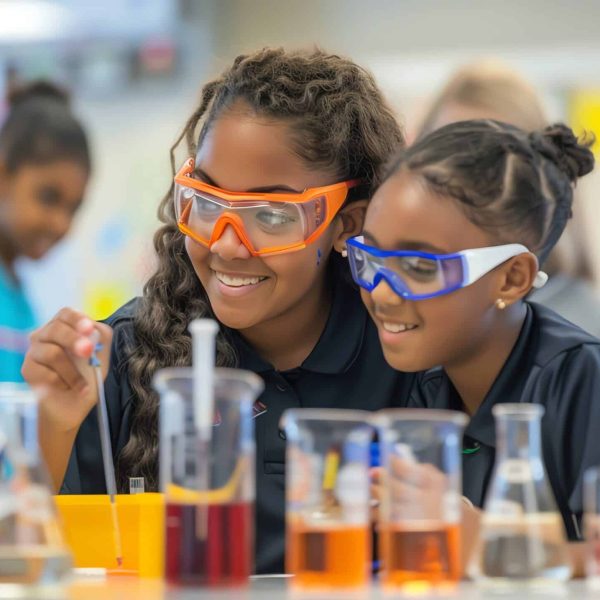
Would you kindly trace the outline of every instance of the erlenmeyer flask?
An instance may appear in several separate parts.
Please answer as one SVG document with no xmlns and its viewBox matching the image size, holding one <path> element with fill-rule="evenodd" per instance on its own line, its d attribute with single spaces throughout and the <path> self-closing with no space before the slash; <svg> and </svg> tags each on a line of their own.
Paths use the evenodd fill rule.
<svg viewBox="0 0 600 600">
<path fill-rule="evenodd" d="M 471 568 L 471 575 L 487 586 L 502 587 L 518 584 L 537 586 L 568 580 L 572 571 L 568 557 L 564 525 L 546 474 L 541 451 L 541 419 L 545 408 L 536 404 L 499 404 L 493 408 L 496 424 L 496 436 L 497 450 L 495 466 L 486 496 L 481 526 L 479 553 L 475 553 Z"/>
<path fill-rule="evenodd" d="M 25 385 L 0 383 L 0 598 L 34 597 L 39 598 L 51 597 L 60 592 L 61 584 L 70 571 L 71 561 L 70 554 L 65 544 L 57 517 L 47 474 L 38 449 L 37 410 L 36 394 Z"/>
</svg>

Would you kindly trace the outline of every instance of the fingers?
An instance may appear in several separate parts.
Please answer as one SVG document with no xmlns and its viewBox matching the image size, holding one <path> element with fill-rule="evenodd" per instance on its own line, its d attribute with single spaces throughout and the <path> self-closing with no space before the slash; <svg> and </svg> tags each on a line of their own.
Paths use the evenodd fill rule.
<svg viewBox="0 0 600 600">
<path fill-rule="evenodd" d="M 377 484 L 371 484 L 370 489 L 370 495 L 371 499 L 370 504 L 370 516 L 372 522 L 377 522 L 379 519 L 379 508 L 381 501 L 383 491 L 381 485 Z"/>
<path fill-rule="evenodd" d="M 105 376 L 108 368 L 112 331 L 109 326 L 97 323 L 79 311 L 69 308 L 62 308 L 52 320 L 32 333 L 30 337 L 31 343 L 23 364 L 22 373 L 25 379 L 31 384 L 47 386 L 50 390 L 61 391 L 67 390 L 85 393 L 89 386 L 88 360 L 94 350 L 94 344 L 90 338 L 96 330 L 99 334 L 102 344 L 101 359 Z"/>
<path fill-rule="evenodd" d="M 380 482 L 383 469 L 382 467 L 373 467 L 369 469 L 369 473 L 370 479 L 372 483 L 376 483 Z"/>
<path fill-rule="evenodd" d="M 23 374 L 26 380 L 32 383 L 42 383 L 52 388 L 60 390 L 68 390 L 85 391 L 87 385 L 86 380 L 64 348 L 54 343 L 41 341 L 32 344 L 27 354 L 23 367 Z"/>
<path fill-rule="evenodd" d="M 412 485 L 419 488 L 436 489 L 443 489 L 446 485 L 446 476 L 431 464 L 421 464 L 399 458 L 391 458 L 391 477 L 395 479 L 401 479 L 403 483 Z"/>
<path fill-rule="evenodd" d="M 100 334 L 101 349 L 98 354 L 98 357 L 102 366 L 103 374 L 106 377 L 110 360 L 111 346 L 113 331 L 108 325 L 101 323 L 95 323 L 95 328 Z"/>
<path fill-rule="evenodd" d="M 379 487 L 379 497 L 385 499 L 385 505 L 395 518 L 428 518 L 439 517 L 444 506 L 443 500 L 448 489 L 448 481 L 447 476 L 431 464 L 421 464 L 407 458 L 391 457 L 388 469 L 382 469 L 376 474 Z M 376 492 L 373 488 L 372 493 Z"/>
<path fill-rule="evenodd" d="M 42 386 L 41 387 L 44 392 L 47 387 L 62 391 L 68 391 L 70 387 L 55 371 L 43 365 L 36 363 L 34 367 L 29 360 L 26 358 L 21 371 L 24 378 L 27 381 L 32 385 Z"/>
</svg>

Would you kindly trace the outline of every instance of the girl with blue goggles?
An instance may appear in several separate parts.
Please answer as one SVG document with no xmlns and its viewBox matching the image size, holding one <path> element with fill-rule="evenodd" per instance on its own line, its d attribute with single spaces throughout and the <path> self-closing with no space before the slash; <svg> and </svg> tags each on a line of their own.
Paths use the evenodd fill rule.
<svg viewBox="0 0 600 600">
<path fill-rule="evenodd" d="M 558 124 L 539 132 L 527 133 L 504 123 L 480 120 L 459 122 L 438 129 L 398 155 L 368 207 L 362 235 L 346 241 L 351 271 L 376 327 L 386 360 L 396 370 L 418 372 L 409 400 L 408 407 L 462 411 L 469 416 L 463 443 L 463 493 L 473 505 L 463 523 L 475 528 L 485 503 L 497 447 L 493 409 L 499 403 L 533 403 L 545 408 L 541 445 L 549 478 L 569 542 L 576 573 L 581 566 L 582 498 L 584 470 L 600 463 L 600 341 L 547 308 L 527 299 L 532 288 L 542 286 L 548 278 L 539 268 L 560 237 L 571 214 L 575 180 L 592 170 L 594 159 L 588 143 L 580 143 L 569 128 Z M 404 464 L 397 474 L 390 466 L 380 474 L 382 480 L 395 480 L 394 490 L 409 500 L 431 492 L 432 471 L 417 473 L 420 467 Z M 385 508 L 380 514 L 380 525 L 385 528 Z M 464 536 L 467 546 L 477 535 Z"/>
</svg>

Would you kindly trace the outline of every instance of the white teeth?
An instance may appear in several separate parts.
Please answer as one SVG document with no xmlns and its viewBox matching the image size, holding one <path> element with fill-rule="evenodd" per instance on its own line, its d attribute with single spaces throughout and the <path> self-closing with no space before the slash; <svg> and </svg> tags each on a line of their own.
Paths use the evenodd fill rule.
<svg viewBox="0 0 600 600">
<path fill-rule="evenodd" d="M 393 323 L 383 322 L 383 328 L 387 331 L 393 333 L 397 333 L 407 331 L 416 328 L 416 325 L 406 324 L 399 324 Z"/>
<path fill-rule="evenodd" d="M 267 278 L 265 277 L 239 277 L 231 276 L 225 273 L 215 272 L 216 278 L 222 283 L 231 287 L 240 287 L 250 285 L 254 285 Z"/>
</svg>

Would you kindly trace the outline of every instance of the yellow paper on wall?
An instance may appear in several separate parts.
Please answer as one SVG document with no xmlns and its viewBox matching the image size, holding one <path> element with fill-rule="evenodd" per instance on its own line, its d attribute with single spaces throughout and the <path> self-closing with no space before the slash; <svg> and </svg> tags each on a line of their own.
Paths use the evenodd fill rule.
<svg viewBox="0 0 600 600">
<path fill-rule="evenodd" d="M 572 93 L 569 104 L 569 121 L 574 130 L 577 135 L 581 135 L 585 132 L 594 133 L 596 140 L 593 149 L 597 157 L 600 156 L 600 88 L 589 88 L 591 89 L 578 90 Z"/>
<path fill-rule="evenodd" d="M 131 299 L 135 293 L 127 286 L 117 282 L 96 282 L 92 285 L 86 286 L 84 293 L 84 311 L 92 318 L 98 320 L 107 318 L 121 306 Z"/>
</svg>

